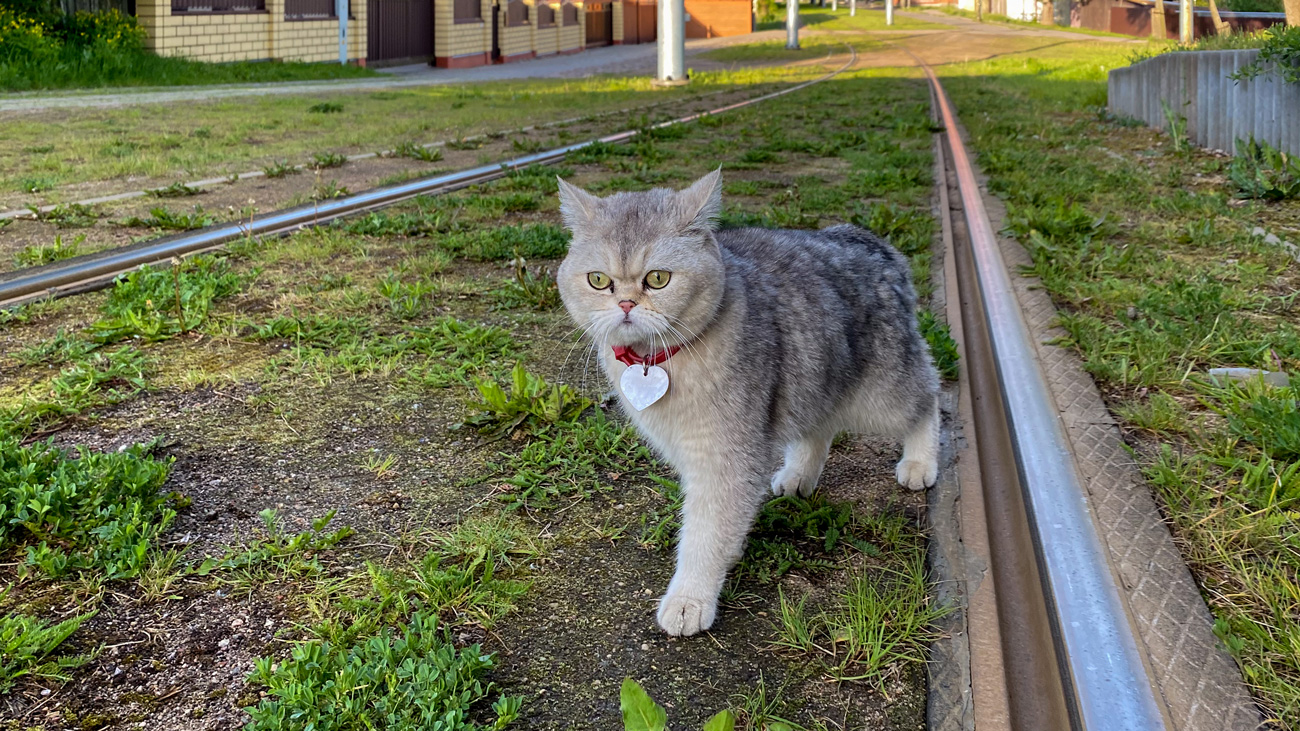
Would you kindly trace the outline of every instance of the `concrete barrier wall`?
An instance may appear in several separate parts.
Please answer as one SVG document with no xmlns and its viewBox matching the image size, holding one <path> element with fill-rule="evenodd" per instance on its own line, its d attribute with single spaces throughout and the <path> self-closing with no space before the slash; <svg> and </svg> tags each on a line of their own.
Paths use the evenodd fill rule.
<svg viewBox="0 0 1300 731">
<path fill-rule="evenodd" d="M 1236 81 L 1228 77 L 1254 60 L 1259 51 L 1253 50 L 1181 52 L 1163 54 L 1126 67 L 1110 71 L 1108 79 L 1108 107 L 1112 113 L 1137 119 L 1154 128 L 1167 130 L 1168 124 L 1162 101 L 1177 115 L 1186 119 L 1188 138 L 1202 147 L 1234 153 L 1237 139 L 1246 140 L 1253 137 L 1291 154 L 1300 155 L 1300 83 L 1283 83 L 1277 73 L 1267 72 L 1251 80 Z"/>
</svg>

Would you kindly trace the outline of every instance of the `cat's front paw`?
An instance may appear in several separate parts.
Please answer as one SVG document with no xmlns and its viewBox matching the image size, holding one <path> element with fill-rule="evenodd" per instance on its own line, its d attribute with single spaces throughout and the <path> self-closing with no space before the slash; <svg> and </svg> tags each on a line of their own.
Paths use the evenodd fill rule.
<svg viewBox="0 0 1300 731">
<path fill-rule="evenodd" d="M 815 491 L 819 475 L 809 476 L 801 474 L 788 468 L 784 468 L 774 476 L 771 483 L 771 490 L 775 496 L 797 496 L 807 498 Z"/>
<path fill-rule="evenodd" d="M 911 490 L 918 491 L 922 490 L 933 485 L 937 478 L 937 461 L 924 462 L 916 460 L 903 460 L 896 465 L 896 477 L 899 484 Z"/>
<path fill-rule="evenodd" d="M 716 613 L 716 599 L 707 600 L 691 597 L 683 593 L 670 593 L 661 598 L 657 617 L 659 626 L 668 634 L 674 636 L 689 636 L 710 628 L 714 621 Z"/>
</svg>

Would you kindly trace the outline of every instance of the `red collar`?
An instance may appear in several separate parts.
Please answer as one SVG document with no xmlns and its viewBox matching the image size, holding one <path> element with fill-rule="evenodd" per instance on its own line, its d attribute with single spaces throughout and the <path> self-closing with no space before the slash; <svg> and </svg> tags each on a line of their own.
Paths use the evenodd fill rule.
<svg viewBox="0 0 1300 731">
<path fill-rule="evenodd" d="M 681 345 L 676 345 L 665 350 L 656 352 L 648 356 L 642 356 L 636 353 L 632 348 L 624 346 L 612 346 L 615 358 L 629 367 L 635 364 L 643 364 L 647 366 L 657 365 L 667 360 L 681 349 Z"/>
</svg>

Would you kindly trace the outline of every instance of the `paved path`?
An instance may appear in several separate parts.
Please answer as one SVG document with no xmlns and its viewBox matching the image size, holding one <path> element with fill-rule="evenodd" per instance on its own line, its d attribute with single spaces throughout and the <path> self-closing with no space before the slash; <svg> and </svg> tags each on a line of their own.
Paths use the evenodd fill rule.
<svg viewBox="0 0 1300 731">
<path fill-rule="evenodd" d="M 490 65 L 464 69 L 440 69 L 421 64 L 382 69 L 383 76 L 374 78 L 189 87 L 175 87 L 117 90 L 110 92 L 28 92 L 8 95 L 0 101 L 0 112 L 42 111 L 51 109 L 119 107 L 142 104 L 216 100 L 234 97 L 348 92 L 515 79 L 551 77 L 581 77 L 601 73 L 653 72 L 656 59 L 656 44 L 638 44 L 590 49 L 578 54 L 558 55 L 526 62 Z M 783 37 L 784 31 L 765 31 L 747 35 L 708 39 L 694 39 L 687 42 L 688 57 L 719 47 Z"/>
</svg>

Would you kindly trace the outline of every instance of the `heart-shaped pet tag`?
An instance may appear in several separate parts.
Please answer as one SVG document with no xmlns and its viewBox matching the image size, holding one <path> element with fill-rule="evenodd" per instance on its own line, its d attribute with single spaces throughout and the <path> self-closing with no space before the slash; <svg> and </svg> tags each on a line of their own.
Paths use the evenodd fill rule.
<svg viewBox="0 0 1300 731">
<path fill-rule="evenodd" d="M 620 380 L 620 386 L 623 394 L 636 410 L 640 411 L 657 401 L 665 395 L 669 387 L 669 377 L 665 370 L 657 366 L 632 365 L 625 369 Z"/>
</svg>

